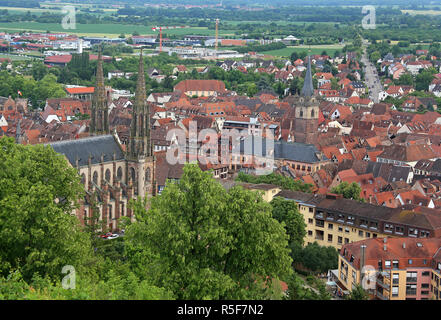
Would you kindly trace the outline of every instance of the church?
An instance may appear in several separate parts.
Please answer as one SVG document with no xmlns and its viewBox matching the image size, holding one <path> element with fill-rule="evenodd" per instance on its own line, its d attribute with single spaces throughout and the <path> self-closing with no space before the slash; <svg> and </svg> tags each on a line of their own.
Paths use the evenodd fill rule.
<svg viewBox="0 0 441 320">
<path fill-rule="evenodd" d="M 98 58 L 95 90 L 92 104 L 90 128 L 90 138 L 57 142 L 48 144 L 57 152 L 65 156 L 72 167 L 77 169 L 86 192 L 85 197 L 80 202 L 80 206 L 76 213 L 82 223 L 94 215 L 94 210 L 99 211 L 100 221 L 111 231 L 119 231 L 118 220 L 124 216 L 133 219 L 133 215 L 128 205 L 131 199 L 150 197 L 156 194 L 156 186 L 155 179 L 156 163 L 151 140 L 150 111 L 146 95 L 144 65 L 142 51 L 140 55 L 138 77 L 129 140 L 126 149 L 121 143 L 117 135 L 110 133 L 108 99 L 104 85 L 103 62 L 101 51 Z"/>
</svg>

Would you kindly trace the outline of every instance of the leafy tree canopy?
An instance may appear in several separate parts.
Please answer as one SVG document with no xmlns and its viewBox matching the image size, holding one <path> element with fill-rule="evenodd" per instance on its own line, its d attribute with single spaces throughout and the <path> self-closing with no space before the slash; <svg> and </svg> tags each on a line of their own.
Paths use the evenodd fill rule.
<svg viewBox="0 0 441 320">
<path fill-rule="evenodd" d="M 126 230 L 128 256 L 132 264 L 137 266 L 137 270 L 142 274 L 148 270 L 153 273 L 152 278 L 154 284 L 172 291 L 177 299 L 262 299 L 271 294 L 271 282 L 266 279 L 281 279 L 291 273 L 288 243 L 288 238 L 282 225 L 271 217 L 271 206 L 263 201 L 259 193 L 235 187 L 227 191 L 213 178 L 210 172 L 202 172 L 196 164 L 189 164 L 184 167 L 184 174 L 179 182 L 169 182 L 160 196 L 152 198 L 150 211 L 145 211 L 143 202 L 138 201 L 134 208 L 137 223 L 129 225 Z"/>
</svg>

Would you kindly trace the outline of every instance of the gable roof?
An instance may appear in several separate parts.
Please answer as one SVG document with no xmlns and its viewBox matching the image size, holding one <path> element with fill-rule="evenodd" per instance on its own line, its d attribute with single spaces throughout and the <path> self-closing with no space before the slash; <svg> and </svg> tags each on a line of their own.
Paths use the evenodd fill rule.
<svg viewBox="0 0 441 320">
<path fill-rule="evenodd" d="M 84 139 L 61 141 L 48 144 L 58 153 L 65 155 L 72 166 L 76 167 L 76 161 L 77 159 L 80 167 L 88 165 L 89 157 L 91 157 L 92 164 L 96 164 L 101 162 L 101 156 L 104 156 L 104 162 L 113 161 L 113 157 L 115 154 L 115 160 L 123 160 L 124 156 L 123 152 L 115 139 L 112 135 L 103 135 L 99 136 L 89 137 Z"/>
</svg>

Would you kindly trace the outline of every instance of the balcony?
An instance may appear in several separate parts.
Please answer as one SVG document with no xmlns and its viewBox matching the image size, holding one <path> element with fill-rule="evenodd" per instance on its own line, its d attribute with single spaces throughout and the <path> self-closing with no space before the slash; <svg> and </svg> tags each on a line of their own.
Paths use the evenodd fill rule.
<svg viewBox="0 0 441 320">
<path fill-rule="evenodd" d="M 322 219 L 324 218 L 322 217 L 324 217 L 322 212 L 318 212 L 315 214 L 315 218 Z"/>
<path fill-rule="evenodd" d="M 385 283 L 388 282 L 384 280 L 384 277 L 383 279 L 377 278 L 377 284 L 384 288 L 388 290 L 390 290 L 390 283 Z"/>
<path fill-rule="evenodd" d="M 324 228 L 324 221 L 322 220 L 316 220 L 316 222 L 315 226 L 317 227 Z"/>
<path fill-rule="evenodd" d="M 376 293 L 377 298 L 379 298 L 381 300 L 389 300 L 389 297 L 384 296 L 383 294 L 378 291 Z"/>
</svg>

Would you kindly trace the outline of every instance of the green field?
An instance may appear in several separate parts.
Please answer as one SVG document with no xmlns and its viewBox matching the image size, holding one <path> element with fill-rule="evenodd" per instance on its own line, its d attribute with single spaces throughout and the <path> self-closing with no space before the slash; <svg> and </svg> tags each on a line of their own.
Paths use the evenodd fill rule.
<svg viewBox="0 0 441 320">
<path fill-rule="evenodd" d="M 12 60 L 13 61 L 17 61 L 28 60 L 31 58 L 20 56 L 4 54 L 0 54 L 0 58 L 8 58 Z"/>
<path fill-rule="evenodd" d="M 28 8 L 12 7 L 8 7 L 0 6 L 0 10 L 8 10 L 9 13 L 14 14 L 30 12 L 33 14 L 46 12 L 53 13 L 60 13 L 61 15 L 61 10 L 48 9 L 32 8 Z"/>
<path fill-rule="evenodd" d="M 268 25 L 272 23 L 274 23 L 278 25 L 282 25 L 284 26 L 292 24 L 293 25 L 301 25 L 305 24 L 306 25 L 315 24 L 319 24 L 332 25 L 339 24 L 343 24 L 339 22 L 316 22 L 296 21 L 242 21 L 226 20 L 228 21 L 223 21 L 227 24 L 235 25 L 242 24 L 251 24 Z"/>
<path fill-rule="evenodd" d="M 304 52 L 308 53 L 310 49 L 311 50 L 311 54 L 321 54 L 324 50 L 326 51 L 328 55 L 333 56 L 334 54 L 337 50 L 340 50 L 344 47 L 341 45 L 314 45 L 316 46 L 311 46 L 311 48 L 308 47 L 310 46 L 303 46 L 289 47 L 282 49 L 262 52 L 263 54 L 282 57 L 290 57 L 293 52 L 298 52 L 296 53 Z"/>
<path fill-rule="evenodd" d="M 111 36 L 118 36 L 122 33 L 129 35 L 136 31 L 140 34 L 144 35 L 148 34 L 153 35 L 159 34 L 151 30 L 152 26 L 113 24 L 76 24 L 76 29 L 63 29 L 60 20 L 60 24 L 54 23 L 21 22 L 19 23 L 0 23 L 0 31 L 25 31 L 44 32 L 48 31 L 55 32 L 59 32 L 74 33 L 79 35 L 98 36 L 102 36 L 106 35 Z M 201 35 L 215 35 L 215 31 L 204 27 L 194 27 L 190 28 L 165 30 L 163 34 L 178 35 L 194 34 Z M 230 35 L 234 32 L 230 30 L 221 30 L 220 35 Z"/>
</svg>

